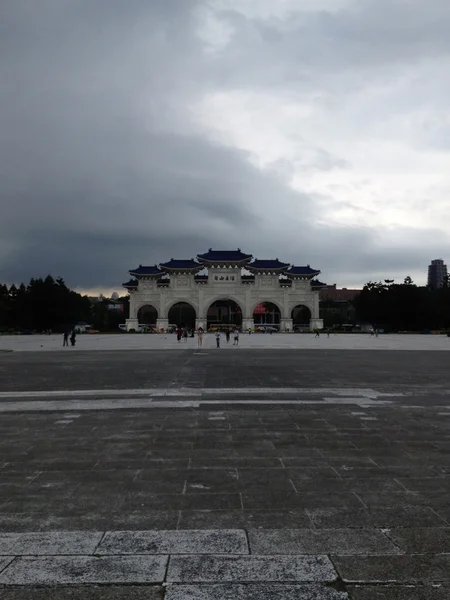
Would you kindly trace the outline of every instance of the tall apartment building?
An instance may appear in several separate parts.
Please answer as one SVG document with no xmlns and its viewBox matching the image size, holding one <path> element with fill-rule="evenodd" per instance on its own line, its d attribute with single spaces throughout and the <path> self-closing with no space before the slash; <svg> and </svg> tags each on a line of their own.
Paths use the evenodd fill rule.
<svg viewBox="0 0 450 600">
<path fill-rule="evenodd" d="M 428 286 L 435 289 L 442 287 L 444 281 L 448 274 L 447 267 L 444 263 L 442 259 L 436 259 L 431 261 L 431 263 L 428 268 Z"/>
</svg>

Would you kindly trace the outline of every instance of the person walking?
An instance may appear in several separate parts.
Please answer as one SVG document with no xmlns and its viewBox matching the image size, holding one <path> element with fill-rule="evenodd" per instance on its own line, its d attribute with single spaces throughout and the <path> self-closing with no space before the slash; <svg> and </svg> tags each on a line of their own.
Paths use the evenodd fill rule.
<svg viewBox="0 0 450 600">
<path fill-rule="evenodd" d="M 231 329 L 227 328 L 226 332 L 225 336 L 226 334 L 226 342 L 229 343 L 230 339 L 230 330 Z"/>
<path fill-rule="evenodd" d="M 315 330 L 315 337 L 318 338 L 320 337 L 319 329 L 317 327 Z"/>
<path fill-rule="evenodd" d="M 72 332 L 70 337 L 71 345 L 72 346 L 74 347 L 76 343 L 76 333 L 75 328 Z"/>
<path fill-rule="evenodd" d="M 219 348 L 220 348 L 220 341 L 221 337 L 220 332 L 218 329 L 215 335 L 216 341 L 216 347 Z"/>
<path fill-rule="evenodd" d="M 203 340 L 203 336 L 204 332 L 203 328 L 200 327 L 197 332 L 198 340 L 198 347 L 202 347 Z"/>
<path fill-rule="evenodd" d="M 239 330 L 236 328 L 234 331 L 234 340 L 233 345 L 239 345 Z"/>
<path fill-rule="evenodd" d="M 187 330 L 185 327 L 183 330 L 183 338 L 184 342 L 188 343 L 187 342 L 188 336 Z"/>
<path fill-rule="evenodd" d="M 177 338 L 178 344 L 181 340 L 182 336 L 182 331 L 181 327 L 178 327 L 177 330 Z"/>
</svg>

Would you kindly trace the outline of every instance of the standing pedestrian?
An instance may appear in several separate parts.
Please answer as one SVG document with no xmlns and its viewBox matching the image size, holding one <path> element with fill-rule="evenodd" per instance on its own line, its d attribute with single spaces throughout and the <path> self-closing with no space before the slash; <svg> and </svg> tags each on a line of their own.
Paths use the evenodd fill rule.
<svg viewBox="0 0 450 600">
<path fill-rule="evenodd" d="M 74 347 L 76 343 L 76 333 L 75 329 L 73 329 L 70 337 L 71 345 Z"/>
<path fill-rule="evenodd" d="M 63 339 L 63 347 L 65 346 L 69 346 L 68 340 L 69 338 L 69 330 L 67 330 L 64 332 Z"/>
<path fill-rule="evenodd" d="M 182 331 L 181 327 L 178 327 L 177 330 L 177 338 L 178 344 L 181 340 L 182 336 Z"/>
<path fill-rule="evenodd" d="M 229 343 L 230 339 L 230 330 L 228 327 L 226 330 L 226 342 Z"/>
<path fill-rule="evenodd" d="M 203 337 L 204 332 L 203 328 L 200 327 L 197 332 L 198 340 L 198 347 L 202 347 Z"/>
<path fill-rule="evenodd" d="M 221 337 L 220 332 L 221 331 L 217 330 L 215 336 L 216 340 L 216 344 L 217 348 L 220 348 L 220 341 Z"/>
<path fill-rule="evenodd" d="M 185 327 L 183 330 L 183 338 L 184 342 L 187 342 L 188 336 L 187 330 Z"/>
<path fill-rule="evenodd" d="M 234 331 L 234 340 L 233 345 L 239 345 L 239 331 L 237 327 Z"/>
</svg>

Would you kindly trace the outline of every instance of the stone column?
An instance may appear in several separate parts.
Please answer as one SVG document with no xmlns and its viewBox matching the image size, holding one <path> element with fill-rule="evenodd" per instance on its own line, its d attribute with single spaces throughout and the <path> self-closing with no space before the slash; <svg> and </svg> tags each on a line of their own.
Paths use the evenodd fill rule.
<svg viewBox="0 0 450 600">
<path fill-rule="evenodd" d="M 138 330 L 138 325 L 139 323 L 137 318 L 135 319 L 126 319 L 126 323 L 125 321 L 126 326 L 126 330 L 129 331 L 133 329 L 136 331 Z"/>
<path fill-rule="evenodd" d="M 310 330 L 312 331 L 316 329 L 320 329 L 319 330 L 323 329 L 323 319 L 315 319 L 311 318 L 310 323 Z"/>
<path fill-rule="evenodd" d="M 202 327 L 206 332 L 207 318 L 207 313 L 206 315 L 207 308 L 205 308 L 204 292 L 202 284 L 197 284 L 198 294 L 198 312 L 196 315 L 196 329 Z"/>
<path fill-rule="evenodd" d="M 130 290 L 129 316 L 129 320 L 137 320 L 137 316 L 136 301 L 135 292 Z"/>
<path fill-rule="evenodd" d="M 280 331 L 287 332 L 292 332 L 293 330 L 293 320 L 291 319 L 281 319 L 281 324 Z"/>
<path fill-rule="evenodd" d="M 312 319 L 319 319 L 320 315 L 319 310 L 319 299 L 320 299 L 318 291 L 312 291 L 313 300 L 313 304 L 312 315 L 311 314 Z"/>
<path fill-rule="evenodd" d="M 156 327 L 160 332 L 161 330 L 165 331 L 168 329 L 169 323 L 168 319 L 164 319 L 158 318 L 156 323 Z"/>
<path fill-rule="evenodd" d="M 133 329 L 137 331 L 139 322 L 137 316 L 137 305 L 135 293 L 134 291 L 130 291 L 130 299 L 129 314 L 129 318 L 125 322 L 126 326 L 126 330 L 129 331 Z"/>
<path fill-rule="evenodd" d="M 242 330 L 244 331 L 248 331 L 248 329 L 254 330 L 254 320 L 252 319 L 244 318 L 242 322 Z"/>
<path fill-rule="evenodd" d="M 206 333 L 206 328 L 207 324 L 206 319 L 201 318 L 197 318 L 195 322 L 195 327 L 198 331 L 199 328 L 202 328 Z"/>
</svg>

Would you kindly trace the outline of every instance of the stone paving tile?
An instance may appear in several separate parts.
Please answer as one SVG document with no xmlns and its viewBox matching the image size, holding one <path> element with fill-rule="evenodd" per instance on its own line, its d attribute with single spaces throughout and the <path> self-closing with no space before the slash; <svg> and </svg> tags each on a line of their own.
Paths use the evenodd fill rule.
<svg viewBox="0 0 450 600">
<path fill-rule="evenodd" d="M 311 522 L 304 510 L 294 511 L 288 510 L 267 512 L 269 511 L 249 511 L 242 510 L 238 511 L 181 511 L 178 527 L 181 529 L 216 529 L 223 528 L 227 529 L 235 527 L 249 529 L 283 527 L 289 528 L 304 527 L 311 527 Z"/>
<path fill-rule="evenodd" d="M 34 481 L 42 485 L 51 485 L 66 481 L 77 483 L 96 482 L 115 482 L 119 481 L 123 483 L 132 482 L 140 472 L 138 469 L 130 470 L 122 470 L 111 470 L 99 471 L 91 470 L 73 471 L 68 473 L 59 471 L 43 472 L 38 473 Z M 159 474 L 161 478 L 160 470 Z"/>
<path fill-rule="evenodd" d="M 286 463 L 287 460 L 292 461 L 292 458 L 288 459 L 284 458 L 282 460 L 285 464 L 287 475 L 294 479 L 312 479 L 316 480 L 339 479 L 339 476 L 333 468 L 325 466 L 321 467 L 299 466 L 293 467 Z"/>
<path fill-rule="evenodd" d="M 450 553 L 450 528 L 413 528 L 405 527 L 386 530 L 386 533 L 393 542 L 407 554 L 431 554 Z"/>
<path fill-rule="evenodd" d="M 19 587 L 11 586 L 0 588 L 0 598 L 3 600 L 163 600 L 164 596 L 164 591 L 162 587 L 158 586 L 138 586 L 128 585 L 126 586 L 114 585 L 103 586 L 91 585 L 64 587 L 60 586 L 54 587 L 35 587 L 31 586 L 23 587 Z"/>
<path fill-rule="evenodd" d="M 104 557 L 100 558 L 81 556 L 53 556 L 36 558 L 26 557 L 15 559 L 0 575 L 0 584 L 9 585 L 52 585 L 94 583 L 112 584 L 117 583 L 161 583 L 164 579 L 168 556 L 140 556 Z"/>
<path fill-rule="evenodd" d="M 393 556 L 376 556 L 366 557 L 354 556 L 350 557 L 338 556 L 332 556 L 333 563 L 342 579 L 347 582 L 387 583 L 392 582 L 406 583 L 425 582 L 450 582 L 450 555 L 439 554 L 441 555 L 415 555 Z"/>
<path fill-rule="evenodd" d="M 4 533 L 0 534 L 0 555 L 88 555 L 93 553 L 103 536 L 102 532 L 65 532 L 37 533 Z"/>
<path fill-rule="evenodd" d="M 430 504 L 427 500 L 417 493 L 405 491 L 386 491 L 359 490 L 357 494 L 363 505 L 369 508 L 381 506 L 393 506 L 393 507 L 405 505 L 416 506 L 422 506 Z"/>
<path fill-rule="evenodd" d="M 269 490 L 265 495 L 244 493 L 242 494 L 243 506 L 245 510 L 270 510 L 291 509 L 312 508 L 320 506 L 324 507 L 328 506 L 352 508 L 353 507 L 358 508 L 362 506 L 361 502 L 356 495 L 349 493 L 340 493 L 320 494 L 310 493 L 280 492 L 279 493 Z"/>
<path fill-rule="evenodd" d="M 336 492 L 334 493 L 354 492 L 358 494 L 369 492 L 379 493 L 404 492 L 404 488 L 394 480 L 384 479 L 349 479 L 319 480 L 308 480 L 291 477 L 294 488 L 298 493 L 309 492 L 313 492 L 317 493 L 324 492 L 329 493 Z"/>
<path fill-rule="evenodd" d="M 272 584 L 196 584 L 190 585 L 174 584 L 168 585 L 165 600 L 287 600 L 348 600 L 348 595 L 344 592 L 339 592 L 324 586 L 312 585 Z"/>
<path fill-rule="evenodd" d="M 305 457 L 304 456 L 284 457 L 280 459 L 283 465 L 287 468 L 305 469 L 310 468 L 313 474 L 316 468 L 319 477 L 322 469 L 325 477 L 331 476 L 338 477 L 337 473 L 333 471 L 334 475 L 330 475 L 330 471 L 332 466 L 329 460 L 319 455 L 315 456 Z"/>
<path fill-rule="evenodd" d="M 339 529 L 323 530 L 301 529 L 275 529 L 271 530 L 252 530 L 248 532 L 251 551 L 251 555 L 300 554 L 323 554 L 346 555 L 379 555 L 400 554 L 401 552 L 381 531 L 374 529 Z"/>
<path fill-rule="evenodd" d="M 348 591 L 352 600 L 448 600 L 450 597 L 450 587 L 444 584 L 426 585 L 377 585 L 363 585 L 347 586 Z"/>
<path fill-rule="evenodd" d="M 177 556 L 171 557 L 167 577 L 168 582 L 198 583 L 205 582 L 260 582 L 264 581 L 273 582 L 331 582 L 336 580 L 336 573 L 330 560 L 325 556 Z"/>
<path fill-rule="evenodd" d="M 428 507 L 416 506 L 405 506 L 380 506 L 369 509 L 361 508 L 349 509 L 345 507 L 307 508 L 306 511 L 315 527 L 328 529 L 337 528 L 349 528 L 372 527 L 384 528 L 395 527 L 448 527 L 446 521 Z"/>
<path fill-rule="evenodd" d="M 365 467 L 351 465 L 349 466 L 334 467 L 338 473 L 339 477 L 353 479 L 359 478 L 363 479 L 376 478 L 374 479 L 387 478 L 391 479 L 396 478 L 410 478 L 418 477 L 420 473 L 428 473 L 425 471 L 418 471 L 417 469 L 404 467 L 378 467 L 374 465 Z M 427 474 L 431 477 L 431 471 Z"/>
<path fill-rule="evenodd" d="M 195 469 L 228 469 L 232 468 L 243 469 L 268 468 L 283 469 L 284 467 L 279 458 L 263 457 L 242 458 L 236 457 L 231 458 L 227 457 L 209 458 L 211 457 L 195 457 L 191 459 L 190 468 Z"/>
<path fill-rule="evenodd" d="M 107 532 L 96 553 L 100 555 L 155 554 L 249 554 L 249 550 L 245 530 L 224 530 L 212 530 L 197 531 L 193 530 L 177 531 L 134 531 L 130 532 L 122 531 Z"/>
</svg>

